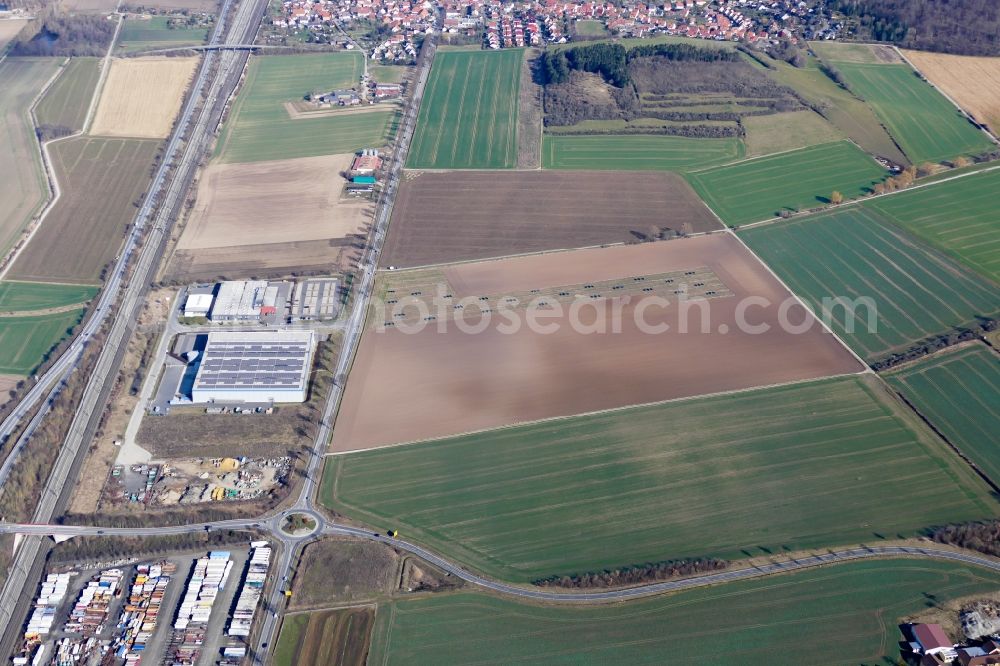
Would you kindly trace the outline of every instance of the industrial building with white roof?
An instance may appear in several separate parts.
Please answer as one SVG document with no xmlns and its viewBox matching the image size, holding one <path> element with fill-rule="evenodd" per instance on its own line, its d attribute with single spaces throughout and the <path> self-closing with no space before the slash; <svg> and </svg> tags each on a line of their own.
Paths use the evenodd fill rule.
<svg viewBox="0 0 1000 666">
<path fill-rule="evenodd" d="M 261 403 L 304 402 L 307 398 L 309 377 L 315 345 L 315 334 L 310 331 L 291 331 L 275 330 L 255 332 L 213 332 L 208 334 L 192 389 L 192 400 L 196 403 L 222 402 Z"/>
</svg>

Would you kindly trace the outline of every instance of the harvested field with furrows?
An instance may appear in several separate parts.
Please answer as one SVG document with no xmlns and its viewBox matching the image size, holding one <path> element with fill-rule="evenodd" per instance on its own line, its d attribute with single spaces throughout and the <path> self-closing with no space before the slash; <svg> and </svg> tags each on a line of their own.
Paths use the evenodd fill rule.
<svg viewBox="0 0 1000 666">
<path fill-rule="evenodd" d="M 7 58 L 0 63 L 0 164 L 0 255 L 4 254 L 18 239 L 22 231 L 34 214 L 43 204 L 46 192 L 40 157 L 28 111 L 32 101 L 58 69 L 59 60 L 54 58 Z"/>
<path fill-rule="evenodd" d="M 144 57 L 113 60 L 101 96 L 90 132 L 96 136 L 106 136 L 148 138 L 164 138 L 168 136 L 181 105 L 183 97 L 199 61 L 198 57 Z"/>
<path fill-rule="evenodd" d="M 353 155 L 346 154 L 264 162 L 230 164 L 214 163 L 206 169 L 200 180 L 196 203 L 177 246 L 181 250 L 231 247 L 249 253 L 247 246 L 306 241 L 323 241 L 333 238 L 344 238 L 360 232 L 372 202 L 355 198 L 342 200 L 345 180 L 340 174 L 349 169 Z"/>
<path fill-rule="evenodd" d="M 364 239 L 360 237 L 339 239 L 329 239 L 322 241 L 303 241 L 194 250 L 179 250 L 174 253 L 165 278 L 184 283 L 218 278 L 235 279 L 278 277 L 294 274 L 303 275 L 344 271 L 355 265 L 361 255 Z"/>
<path fill-rule="evenodd" d="M 275 648 L 274 663 L 280 666 L 325 666 L 332 663 L 341 666 L 365 666 L 370 645 L 375 615 L 375 606 L 365 606 L 288 616 L 284 621 L 278 643 Z"/>
<path fill-rule="evenodd" d="M 987 124 L 994 133 L 1000 132 L 1000 58 L 963 56 L 917 51 L 903 51 L 906 57 L 929 81 L 942 90 L 979 122 Z"/>
<path fill-rule="evenodd" d="M 461 323 L 445 315 L 417 333 L 393 326 L 380 333 L 374 328 L 365 333 L 346 392 L 330 450 L 343 452 L 565 415 L 856 371 L 863 369 L 845 348 L 815 322 L 804 335 L 779 331 L 776 320 L 779 304 L 792 297 L 736 239 L 723 233 L 673 241 L 522 257 L 449 266 L 435 270 L 443 277 L 442 288 L 456 298 L 472 302 Z M 619 286 L 633 290 L 632 283 L 671 272 L 717 278 L 731 296 L 719 290 L 682 308 L 672 290 L 668 299 L 652 280 L 629 302 L 616 298 Z M 477 334 L 463 331 L 482 327 L 478 307 L 506 309 L 509 294 L 537 291 L 559 305 L 562 315 L 541 304 L 527 313 L 515 306 L 503 316 L 505 323 L 490 322 Z M 438 277 L 419 270 L 383 273 L 379 288 L 386 291 L 394 283 L 402 294 L 429 290 Z M 754 323 L 769 323 L 771 329 L 763 334 L 737 331 L 735 311 L 741 299 L 751 296 L 766 298 L 771 305 L 755 309 Z M 801 322 L 809 315 L 796 303 L 789 310 L 790 321 Z M 516 316 L 521 325 L 515 332 L 505 327 L 508 316 Z M 690 284 L 691 289 L 707 288 L 708 277 Z M 614 328 L 614 308 L 621 308 L 620 329 Z M 442 316 L 462 304 L 441 306 Z M 665 332 L 652 327 L 664 324 L 671 328 Z M 564 293 L 553 288 L 572 285 Z M 689 332 L 680 332 L 686 319 Z"/>
<path fill-rule="evenodd" d="M 162 10 L 187 10 L 193 12 L 207 12 L 211 13 L 217 11 L 220 3 L 216 0 L 142 0 L 141 6 L 150 9 L 154 8 Z"/>
<path fill-rule="evenodd" d="M 721 228 L 721 224 L 682 178 L 670 172 L 646 172 L 640 173 L 543 171 L 539 172 L 411 172 L 406 175 L 397 198 L 382 258 L 382 266 L 410 267 L 531 252 L 644 240 L 667 235 L 700 233 Z"/>
<path fill-rule="evenodd" d="M 100 280 L 102 270 L 119 250 L 127 226 L 135 216 L 137 205 L 151 178 L 151 170 L 160 141 L 147 140 L 78 137 L 52 144 L 50 151 L 62 190 L 62 196 L 12 266 L 7 278 L 17 280 L 94 284 Z"/>
</svg>

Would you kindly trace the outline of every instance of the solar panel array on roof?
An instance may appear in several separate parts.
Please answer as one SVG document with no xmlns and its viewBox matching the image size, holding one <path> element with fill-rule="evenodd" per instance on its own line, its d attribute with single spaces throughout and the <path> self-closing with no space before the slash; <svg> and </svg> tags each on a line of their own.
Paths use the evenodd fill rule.
<svg viewBox="0 0 1000 666">
<path fill-rule="evenodd" d="M 227 401 L 304 401 L 313 347 L 313 336 L 311 332 L 272 331 L 243 333 L 210 333 L 193 388 L 194 402 Z"/>
</svg>

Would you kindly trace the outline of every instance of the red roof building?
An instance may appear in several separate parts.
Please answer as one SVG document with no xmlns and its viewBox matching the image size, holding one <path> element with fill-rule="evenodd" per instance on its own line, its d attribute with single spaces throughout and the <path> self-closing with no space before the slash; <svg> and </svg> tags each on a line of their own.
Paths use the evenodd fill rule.
<svg viewBox="0 0 1000 666">
<path fill-rule="evenodd" d="M 918 624 L 913 626 L 912 631 L 915 640 L 920 646 L 924 653 L 931 654 L 940 651 L 952 649 L 953 643 L 939 624 Z"/>
</svg>

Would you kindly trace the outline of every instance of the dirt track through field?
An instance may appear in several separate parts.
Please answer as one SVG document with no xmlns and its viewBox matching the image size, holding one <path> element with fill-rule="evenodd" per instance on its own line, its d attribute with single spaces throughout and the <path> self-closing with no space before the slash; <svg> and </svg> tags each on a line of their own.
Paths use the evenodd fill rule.
<svg viewBox="0 0 1000 666">
<path fill-rule="evenodd" d="M 721 228 L 721 224 L 682 178 L 673 173 L 645 173 L 548 171 L 478 172 L 407 172 L 400 189 L 381 262 L 383 266 L 410 267 L 540 251 L 635 241 L 650 235 L 654 226 L 692 234 Z"/>
<path fill-rule="evenodd" d="M 816 322 L 803 334 L 778 328 L 778 307 L 791 296 L 735 238 L 722 233 L 675 241 L 524 257 L 448 267 L 444 272 L 459 294 L 490 293 L 708 267 L 734 292 L 734 296 L 710 299 L 708 307 L 690 306 L 688 333 L 680 333 L 681 311 L 676 305 L 665 308 L 634 300 L 622 308 L 620 333 L 584 333 L 573 329 L 567 316 L 545 318 L 544 324 L 559 324 L 556 333 L 537 333 L 524 326 L 515 334 L 504 334 L 495 321 L 479 334 L 464 333 L 450 323 L 442 334 L 433 321 L 421 332 L 408 334 L 394 328 L 380 333 L 369 330 L 362 341 L 336 426 L 331 451 L 342 452 L 503 426 L 520 422 L 863 370 L 852 354 Z M 749 295 L 766 299 L 770 304 L 746 309 L 747 324 L 768 324 L 769 332 L 754 334 L 737 330 L 737 308 Z M 593 307 L 583 307 L 580 322 L 594 323 L 596 310 L 609 312 L 612 301 L 595 301 Z M 669 332 L 645 334 L 636 321 L 637 313 L 647 325 L 669 324 Z M 787 320 L 798 324 L 808 316 L 800 305 L 790 304 Z M 702 328 L 702 311 L 707 312 L 707 327 Z"/>
</svg>

